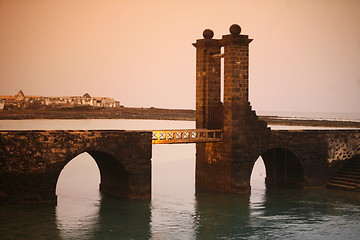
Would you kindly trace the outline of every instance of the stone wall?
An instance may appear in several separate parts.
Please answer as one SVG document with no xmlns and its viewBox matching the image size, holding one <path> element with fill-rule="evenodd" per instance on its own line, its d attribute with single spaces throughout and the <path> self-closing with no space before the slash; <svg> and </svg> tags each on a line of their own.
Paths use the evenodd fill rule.
<svg viewBox="0 0 360 240">
<path fill-rule="evenodd" d="M 151 132 L 101 130 L 91 131 L 0 131 L 0 195 L 2 200 L 19 201 L 33 200 L 38 201 L 51 201 L 56 200 L 55 191 L 58 178 L 61 171 L 68 162 L 81 153 L 86 152 L 92 156 L 98 165 L 101 177 L 100 191 L 127 198 L 150 198 L 151 192 Z"/>
<path fill-rule="evenodd" d="M 329 175 L 336 171 L 343 161 L 351 158 L 356 155 L 360 155 L 360 130 L 353 129 L 355 130 L 308 130 L 288 131 L 284 130 L 272 131 L 271 137 L 269 142 L 266 146 L 266 148 L 284 148 L 291 152 L 298 158 L 305 170 L 304 174 L 308 177 L 308 185 L 316 184 L 316 182 L 323 184 L 326 182 Z M 323 181 L 318 180 L 322 176 Z M 267 150 L 261 150 L 264 152 Z"/>
<path fill-rule="evenodd" d="M 267 173 L 266 182 L 269 186 L 280 187 L 312 187 L 325 186 L 331 173 L 337 169 L 341 164 L 338 163 L 360 153 L 359 147 L 360 145 L 359 130 L 319 131 L 270 131 L 266 123 L 258 119 L 249 102 L 248 96 L 249 90 L 249 44 L 252 40 L 246 35 L 242 35 L 240 26 L 233 24 L 230 28 L 230 34 L 222 36 L 222 39 L 212 39 L 214 33 L 207 28 L 203 33 L 204 39 L 199 39 L 193 44 L 196 48 L 196 128 L 215 129 L 222 129 L 222 143 L 198 143 L 196 149 L 196 186 L 219 191 L 240 193 L 250 191 L 250 178 L 253 167 L 257 159 L 261 156 L 264 161 Z M 220 100 L 221 70 L 220 58 L 224 57 L 224 103 Z M 225 52 L 220 53 L 223 47 Z"/>
<path fill-rule="evenodd" d="M 272 131 L 271 137 L 267 145 L 265 146 L 268 150 L 263 149 L 262 152 L 266 152 L 270 149 L 284 149 L 289 153 L 291 153 L 299 164 L 299 167 L 302 168 L 304 178 L 303 181 L 303 186 L 322 186 L 326 185 L 330 175 L 338 169 L 343 160 L 349 159 L 356 155 L 360 154 L 360 130 L 313 130 L 291 131 L 282 130 L 280 131 Z M 269 168 L 267 176 L 271 176 L 272 172 Z"/>
</svg>

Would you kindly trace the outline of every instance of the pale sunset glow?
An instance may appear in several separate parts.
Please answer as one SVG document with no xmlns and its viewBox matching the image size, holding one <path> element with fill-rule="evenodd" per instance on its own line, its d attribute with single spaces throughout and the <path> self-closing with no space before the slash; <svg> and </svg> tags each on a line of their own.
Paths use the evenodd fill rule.
<svg viewBox="0 0 360 240">
<path fill-rule="evenodd" d="M 213 30 L 217 39 L 229 32 L 229 26 L 235 23 L 240 25 L 244 34 L 255 40 L 250 45 L 250 100 L 254 109 L 260 111 L 325 112 L 360 112 L 360 0 L 305 0 L 299 1 L 277 0 L 262 1 L 230 0 L 169 1 L 87 0 L 34 0 L 30 1 L 16 0 L 0 0 L 0 95 L 15 95 L 21 88 L 25 95 L 58 96 L 76 96 L 87 92 L 93 96 L 107 96 L 120 101 L 123 106 L 195 109 L 195 49 L 191 44 L 202 37 L 203 30 L 208 28 Z"/>
</svg>

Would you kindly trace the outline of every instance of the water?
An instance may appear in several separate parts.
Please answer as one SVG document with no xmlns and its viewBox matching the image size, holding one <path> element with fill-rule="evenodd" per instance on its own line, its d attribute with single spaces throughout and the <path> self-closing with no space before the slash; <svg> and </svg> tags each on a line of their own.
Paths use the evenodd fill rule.
<svg viewBox="0 0 360 240">
<path fill-rule="evenodd" d="M 260 111 L 257 115 L 264 116 L 277 116 L 281 118 L 299 119 L 303 119 L 324 120 L 332 120 L 351 121 L 355 121 L 359 122 L 360 120 L 360 112 L 354 113 L 350 113 L 344 112 L 342 113 L 324 112 L 278 112 Z"/>
<path fill-rule="evenodd" d="M 287 190 L 267 191 L 264 184 L 265 170 L 261 158 L 256 162 L 251 179 L 252 190 L 251 194 L 238 195 L 212 192 L 194 188 L 195 169 L 195 144 L 182 144 L 180 145 L 154 145 L 152 164 L 152 200 L 129 200 L 106 197 L 98 192 L 99 174 L 95 161 L 86 153 L 78 155 L 62 170 L 57 187 L 58 201 L 56 205 L 47 203 L 0 205 L 0 239 L 360 239 L 360 194 L 325 189 L 309 190 Z M 159 129 L 178 128 L 188 129 L 194 127 L 194 122 L 127 120 L 28 120 L 8 121 L 2 120 L 0 124 L 0 129 Z"/>
</svg>

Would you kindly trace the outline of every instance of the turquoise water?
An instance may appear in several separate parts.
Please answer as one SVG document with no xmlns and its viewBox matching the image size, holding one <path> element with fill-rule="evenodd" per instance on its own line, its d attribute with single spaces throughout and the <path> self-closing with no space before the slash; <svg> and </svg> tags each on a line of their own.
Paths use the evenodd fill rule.
<svg viewBox="0 0 360 240">
<path fill-rule="evenodd" d="M 254 168 L 251 182 L 252 190 L 250 194 L 239 195 L 219 193 L 196 189 L 194 185 L 195 159 L 195 144 L 184 144 L 182 145 L 153 145 L 152 198 L 148 200 L 124 200 L 101 195 L 98 190 L 99 174 L 95 161 L 86 153 L 81 154 L 72 160 L 63 170 L 60 176 L 57 187 L 58 204 L 41 203 L 37 204 L 20 204 L 0 205 L 0 239 L 360 239 L 360 194 L 326 189 L 302 190 L 277 190 L 267 191 L 264 184 L 265 172 L 261 157 Z M 193 128 L 194 122 L 106 120 L 40 120 L 0 122 L 0 129 L 10 128 L 27 129 L 81 128 L 98 129 L 105 125 L 107 129 L 144 129 Z"/>
</svg>

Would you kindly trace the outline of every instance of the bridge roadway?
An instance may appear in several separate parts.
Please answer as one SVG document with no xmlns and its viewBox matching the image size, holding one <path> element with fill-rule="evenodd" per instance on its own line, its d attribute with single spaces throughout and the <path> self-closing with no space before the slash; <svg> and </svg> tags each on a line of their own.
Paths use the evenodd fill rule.
<svg viewBox="0 0 360 240">
<path fill-rule="evenodd" d="M 184 129 L 180 130 L 152 130 L 152 144 L 173 144 L 186 143 L 217 142 L 221 142 L 222 130 L 217 130 L 197 129 Z"/>
</svg>

